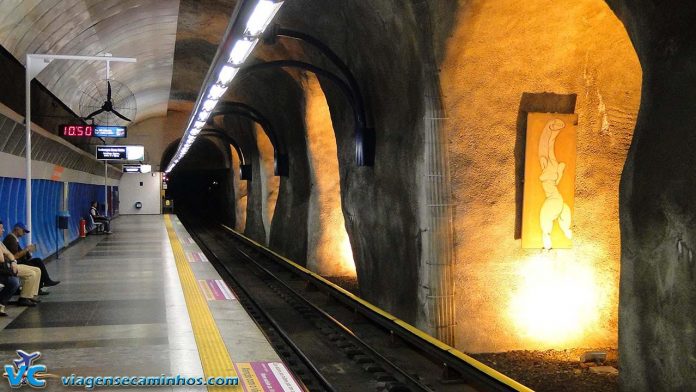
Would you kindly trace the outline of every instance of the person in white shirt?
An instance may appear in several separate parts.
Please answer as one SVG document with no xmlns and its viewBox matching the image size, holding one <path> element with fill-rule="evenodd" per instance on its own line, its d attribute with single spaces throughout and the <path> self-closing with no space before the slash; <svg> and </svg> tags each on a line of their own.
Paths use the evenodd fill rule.
<svg viewBox="0 0 696 392">
<path fill-rule="evenodd" d="M 95 223 L 98 222 L 103 222 L 105 231 L 107 234 L 111 234 L 112 232 L 110 228 L 110 220 L 107 216 L 103 216 L 98 213 L 97 207 L 97 203 L 96 201 L 92 201 L 90 210 L 90 214 L 92 217 Z"/>
</svg>

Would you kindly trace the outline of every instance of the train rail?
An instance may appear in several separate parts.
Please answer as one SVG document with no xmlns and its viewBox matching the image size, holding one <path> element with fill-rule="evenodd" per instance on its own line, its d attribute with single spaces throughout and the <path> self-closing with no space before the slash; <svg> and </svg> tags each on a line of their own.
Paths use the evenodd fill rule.
<svg viewBox="0 0 696 392">
<path fill-rule="evenodd" d="M 186 217 L 179 217 L 203 251 L 238 297 L 241 303 L 260 326 L 277 352 L 310 391 L 532 391 L 526 387 L 459 351 L 433 338 L 416 328 L 304 268 L 245 237 L 224 225 L 208 224 Z"/>
</svg>

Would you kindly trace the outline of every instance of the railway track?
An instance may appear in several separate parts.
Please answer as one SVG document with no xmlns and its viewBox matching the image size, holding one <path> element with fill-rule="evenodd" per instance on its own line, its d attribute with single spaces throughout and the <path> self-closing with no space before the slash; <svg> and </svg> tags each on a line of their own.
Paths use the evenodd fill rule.
<svg viewBox="0 0 696 392">
<path fill-rule="evenodd" d="M 531 390 L 440 342 L 286 259 L 279 256 L 224 226 L 216 224 L 207 224 L 185 217 L 179 217 L 214 266 L 236 294 L 241 303 L 262 329 L 275 349 L 309 391 L 464 391 L 527 391 Z"/>
</svg>

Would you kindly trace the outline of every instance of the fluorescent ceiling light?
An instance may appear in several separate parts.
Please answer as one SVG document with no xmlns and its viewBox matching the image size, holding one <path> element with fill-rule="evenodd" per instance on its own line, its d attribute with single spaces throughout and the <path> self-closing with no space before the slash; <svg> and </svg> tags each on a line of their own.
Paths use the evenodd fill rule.
<svg viewBox="0 0 696 392">
<path fill-rule="evenodd" d="M 218 76 L 217 84 L 218 83 L 224 85 L 228 85 L 237 73 L 239 69 L 240 68 L 229 66 L 230 65 L 227 65 L 223 66 Z"/>
<path fill-rule="evenodd" d="M 215 107 L 217 105 L 218 101 L 217 99 L 207 99 L 203 104 L 203 110 L 210 111 L 212 111 Z"/>
<path fill-rule="evenodd" d="M 203 127 L 204 125 L 205 127 L 205 122 L 203 121 L 196 121 L 194 124 L 193 128 L 197 128 L 199 129 Z"/>
<path fill-rule="evenodd" d="M 216 84 L 211 87 L 208 97 L 215 99 L 219 99 L 226 92 L 227 88 L 226 86 Z"/>
<path fill-rule="evenodd" d="M 211 113 L 212 112 L 208 111 L 202 110 L 204 111 L 199 112 L 198 116 L 198 120 L 204 122 L 206 122 L 208 119 Z"/>
<path fill-rule="evenodd" d="M 241 65 L 246 59 L 249 55 L 255 46 L 259 39 L 248 40 L 250 39 L 241 38 L 234 45 L 230 53 L 229 62 L 237 66 Z"/>
<path fill-rule="evenodd" d="M 192 129 L 189 133 L 189 135 L 194 136 L 196 136 L 200 133 L 201 129 L 199 129 L 195 128 L 197 129 Z"/>
<path fill-rule="evenodd" d="M 262 34 L 270 23 L 281 6 L 282 6 L 283 2 L 277 2 L 269 0 L 260 0 L 249 18 L 246 25 L 245 35 L 252 36 L 258 36 Z"/>
</svg>

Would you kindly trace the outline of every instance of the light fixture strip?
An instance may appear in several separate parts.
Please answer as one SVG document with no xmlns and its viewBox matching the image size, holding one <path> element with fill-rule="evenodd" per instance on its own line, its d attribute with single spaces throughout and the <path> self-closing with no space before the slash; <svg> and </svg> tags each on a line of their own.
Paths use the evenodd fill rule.
<svg viewBox="0 0 696 392">
<path fill-rule="evenodd" d="M 227 90 L 228 86 L 237 74 L 240 66 L 244 63 L 258 43 L 260 37 L 271 22 L 284 2 L 276 0 L 258 0 L 246 23 L 243 34 L 236 40 L 227 40 L 228 36 L 233 31 L 236 20 L 231 23 L 208 73 L 205 84 L 205 88 L 199 96 L 188 123 L 188 126 L 180 142 L 176 152 L 165 171 L 168 174 L 186 154 L 210 116 L 215 107 Z M 238 15 L 239 11 L 249 1 L 242 1 L 232 15 Z M 234 42 L 227 51 L 221 47 L 227 42 Z M 219 68 L 218 73 L 213 77 L 212 71 Z"/>
</svg>

